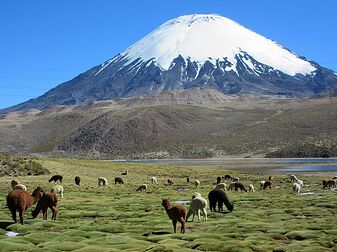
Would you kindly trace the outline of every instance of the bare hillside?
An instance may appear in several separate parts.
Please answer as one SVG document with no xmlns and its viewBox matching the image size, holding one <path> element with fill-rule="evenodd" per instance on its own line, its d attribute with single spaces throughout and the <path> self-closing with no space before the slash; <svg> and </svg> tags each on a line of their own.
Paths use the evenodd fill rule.
<svg viewBox="0 0 337 252">
<path fill-rule="evenodd" d="M 40 111 L 30 111 L 8 114 L 0 120 L 0 151 L 14 153 L 36 153 L 43 155 L 95 158 L 199 158 L 233 156 L 264 156 L 269 152 L 281 150 L 277 155 L 296 156 L 296 152 L 306 155 L 320 155 L 322 148 L 327 150 L 328 155 L 337 155 L 336 149 L 337 129 L 337 98 L 301 99 L 271 99 L 267 97 L 225 97 L 210 93 L 204 96 L 199 90 L 195 90 L 190 93 L 179 92 L 165 95 L 167 99 L 160 105 L 160 97 L 155 96 L 125 99 L 114 101 L 105 101 L 92 103 L 85 106 L 59 106 Z M 200 99 L 202 94 L 204 98 L 202 102 L 195 102 Z"/>
</svg>

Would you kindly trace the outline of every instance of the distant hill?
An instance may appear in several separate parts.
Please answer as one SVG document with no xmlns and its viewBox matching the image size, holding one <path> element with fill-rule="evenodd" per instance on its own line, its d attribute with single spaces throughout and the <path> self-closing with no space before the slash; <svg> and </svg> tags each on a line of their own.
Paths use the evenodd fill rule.
<svg viewBox="0 0 337 252">
<path fill-rule="evenodd" d="M 287 153 L 286 156 L 294 156 L 294 153 L 302 148 L 305 155 L 316 156 L 324 150 L 328 150 L 329 156 L 337 155 L 336 147 L 337 141 L 337 99 L 330 97 L 326 98 L 298 99 L 277 99 L 268 97 L 238 96 L 227 97 L 220 93 L 214 93 L 214 90 L 203 90 L 204 98 L 200 99 L 200 89 L 189 92 L 185 91 L 157 95 L 100 102 L 94 102 L 85 106 L 62 106 L 52 107 L 41 112 L 17 113 L 12 113 L 0 120 L 0 151 L 12 153 L 74 157 L 119 159 L 156 158 L 199 158 L 235 156 L 240 157 L 263 157 L 270 153 Z"/>
</svg>

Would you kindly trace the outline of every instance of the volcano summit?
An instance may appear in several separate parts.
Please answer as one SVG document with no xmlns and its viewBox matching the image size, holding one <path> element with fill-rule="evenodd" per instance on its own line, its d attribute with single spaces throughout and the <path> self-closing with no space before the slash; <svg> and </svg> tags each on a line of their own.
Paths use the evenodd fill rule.
<svg viewBox="0 0 337 252">
<path fill-rule="evenodd" d="M 297 55 L 279 44 L 252 31 L 227 18 L 213 14 L 211 15 L 192 15 L 182 16 L 168 21 L 124 51 L 104 63 L 93 68 L 69 81 L 61 84 L 39 97 L 4 110 L 6 112 L 34 108 L 41 109 L 53 105 L 62 105 L 83 104 L 93 101 L 106 100 L 118 98 L 160 93 L 168 91 L 195 88 L 214 89 L 225 94 L 234 94 L 245 93 L 257 95 L 270 95 L 294 97 L 308 97 L 323 93 L 333 92 L 337 86 L 337 74 L 333 71 L 322 67 L 318 64 Z"/>
</svg>

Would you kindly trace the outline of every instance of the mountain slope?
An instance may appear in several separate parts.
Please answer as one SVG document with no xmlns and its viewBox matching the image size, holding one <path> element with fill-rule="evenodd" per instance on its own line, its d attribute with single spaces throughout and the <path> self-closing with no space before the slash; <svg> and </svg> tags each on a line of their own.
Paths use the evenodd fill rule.
<svg viewBox="0 0 337 252">
<path fill-rule="evenodd" d="M 275 42 L 255 33 L 224 17 L 217 15 L 189 15 L 176 18 L 168 21 L 120 54 L 102 64 L 95 67 L 67 82 L 63 83 L 37 98 L 1 111 L 2 113 L 33 108 L 42 109 L 52 105 L 62 105 L 85 104 L 91 101 L 107 100 L 117 98 L 152 94 L 198 87 L 216 90 L 226 94 L 248 93 L 258 95 L 279 95 L 293 97 L 306 97 L 329 92 L 337 89 L 337 74 L 334 72 L 295 54 Z"/>
</svg>

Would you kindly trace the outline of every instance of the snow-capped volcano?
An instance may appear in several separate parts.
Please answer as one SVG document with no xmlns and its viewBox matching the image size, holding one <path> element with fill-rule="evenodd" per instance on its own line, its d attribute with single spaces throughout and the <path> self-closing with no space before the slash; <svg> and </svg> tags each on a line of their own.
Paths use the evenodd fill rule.
<svg viewBox="0 0 337 252">
<path fill-rule="evenodd" d="M 237 62 L 236 57 L 241 54 L 246 53 L 260 63 L 271 66 L 275 69 L 292 76 L 298 73 L 303 74 L 309 74 L 317 69 L 312 64 L 300 58 L 276 43 L 250 30 L 227 18 L 217 15 L 186 15 L 168 21 L 129 48 L 121 54 L 127 59 L 126 66 L 139 58 L 145 62 L 151 60 L 162 69 L 167 71 L 172 66 L 172 62 L 180 55 L 184 58 L 196 63 L 201 66 L 208 61 L 215 65 L 217 61 L 221 61 L 226 60 L 232 64 L 232 67 L 227 67 L 227 71 L 231 70 L 236 71 Z M 258 73 L 259 71 L 252 66 L 253 63 L 249 60 L 245 60 L 246 64 Z"/>
<path fill-rule="evenodd" d="M 118 55 L 67 82 L 61 84 L 39 97 L 5 110 L 10 111 L 32 108 L 43 108 L 47 106 L 61 104 L 81 104 L 93 101 L 159 93 L 167 91 L 193 88 L 214 89 L 225 94 L 247 93 L 258 95 L 276 95 L 306 97 L 337 90 L 337 73 L 322 67 L 316 63 L 299 56 L 275 42 L 252 31 L 227 18 L 217 15 L 210 15 L 192 15 L 182 16 L 168 21 Z"/>
</svg>

